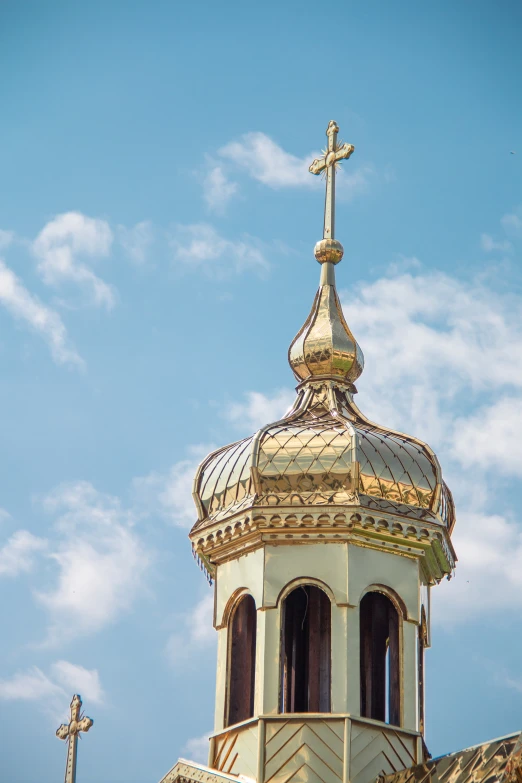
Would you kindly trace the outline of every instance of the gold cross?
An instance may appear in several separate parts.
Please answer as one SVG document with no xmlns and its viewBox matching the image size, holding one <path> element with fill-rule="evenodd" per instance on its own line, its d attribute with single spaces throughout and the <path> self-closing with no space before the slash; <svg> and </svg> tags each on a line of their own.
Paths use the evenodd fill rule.
<svg viewBox="0 0 522 783">
<path fill-rule="evenodd" d="M 354 150 L 354 146 L 348 143 L 337 142 L 337 135 L 340 129 L 334 120 L 329 122 L 326 132 L 328 139 L 328 145 L 322 157 L 314 160 L 310 166 L 309 171 L 314 174 L 326 173 L 326 194 L 323 239 L 334 239 L 335 221 L 335 170 L 341 160 L 348 159 Z"/>
<path fill-rule="evenodd" d="M 80 732 L 87 732 L 93 724 L 92 718 L 84 717 L 80 713 L 82 703 L 80 695 L 75 694 L 70 705 L 71 711 L 71 719 L 69 723 L 60 725 L 56 732 L 56 736 L 63 740 L 68 740 L 68 747 L 65 779 L 65 783 L 75 783 L 76 776 L 77 743 Z"/>
</svg>

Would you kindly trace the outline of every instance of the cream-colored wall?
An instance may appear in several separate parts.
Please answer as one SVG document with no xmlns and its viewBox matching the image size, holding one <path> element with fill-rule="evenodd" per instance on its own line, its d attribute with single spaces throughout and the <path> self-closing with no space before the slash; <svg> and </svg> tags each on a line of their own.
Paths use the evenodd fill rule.
<svg viewBox="0 0 522 783">
<path fill-rule="evenodd" d="M 214 723 L 214 730 L 219 731 L 223 729 L 224 725 L 225 702 L 226 696 L 227 664 L 227 653 L 228 633 L 227 628 L 218 629 L 217 659 L 216 682 L 216 693 Z"/>
<path fill-rule="evenodd" d="M 346 712 L 355 715 L 360 714 L 360 640 L 359 609 L 358 607 L 351 607 L 347 609 L 347 622 L 346 653 L 342 662 L 345 672 L 347 696 L 346 707 Z"/>
<path fill-rule="evenodd" d="M 418 628 L 417 624 L 410 622 L 403 622 L 402 627 L 402 693 L 403 697 L 402 706 L 402 726 L 407 729 L 418 730 L 419 726 L 418 703 L 418 681 L 417 662 Z"/>
<path fill-rule="evenodd" d="M 371 585 L 383 585 L 390 588 L 398 594 L 406 606 L 408 617 L 418 623 L 420 618 L 419 601 L 419 572 L 418 563 L 415 559 L 401 556 L 391 552 L 353 545 L 349 545 L 348 572 L 348 596 L 350 605 L 358 605 L 363 594 Z"/>
<path fill-rule="evenodd" d="M 335 713 L 343 713 L 348 711 L 348 682 L 346 661 L 347 653 L 348 625 L 348 608 L 344 606 L 339 607 L 332 603 L 331 627 L 331 711 Z"/>
<path fill-rule="evenodd" d="M 343 542 L 339 544 L 310 544 L 290 546 L 265 546 L 265 565 L 264 606 L 275 606 L 282 590 L 293 580 L 301 578 L 309 578 L 318 580 L 326 584 L 330 588 L 336 603 L 347 604 L 348 586 L 347 544 Z"/>
<path fill-rule="evenodd" d="M 216 582 L 215 623 L 219 630 L 215 723 L 215 732 L 223 729 L 226 694 L 227 658 L 227 629 L 223 626 L 224 614 L 231 597 L 245 590 L 253 595 L 257 610 L 255 715 L 276 715 L 279 708 L 281 625 L 282 617 L 282 597 L 296 580 L 311 580 L 324 584 L 334 599 L 332 606 L 332 712 L 358 715 L 360 710 L 359 601 L 370 586 L 383 585 L 396 593 L 406 607 L 407 617 L 402 623 L 402 725 L 409 730 L 418 730 L 417 667 L 417 624 L 420 620 L 421 594 L 420 569 L 417 561 L 385 551 L 376 550 L 343 542 L 338 544 L 318 544 L 287 546 L 268 546 L 229 562 L 219 565 Z"/>
<path fill-rule="evenodd" d="M 225 611 L 230 598 L 240 590 L 245 590 L 253 595 L 257 609 L 263 605 L 264 552 L 262 548 L 259 549 L 218 566 L 215 587 L 216 594 L 214 624 L 218 628 L 223 624 Z"/>
</svg>

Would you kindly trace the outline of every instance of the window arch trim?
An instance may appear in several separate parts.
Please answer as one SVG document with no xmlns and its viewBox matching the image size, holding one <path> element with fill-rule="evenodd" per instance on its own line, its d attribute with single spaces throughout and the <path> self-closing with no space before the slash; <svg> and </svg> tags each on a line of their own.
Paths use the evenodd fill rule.
<svg viewBox="0 0 522 783">
<path fill-rule="evenodd" d="M 359 607 L 364 597 L 369 593 L 382 593 L 391 601 L 398 613 L 400 623 L 411 620 L 405 602 L 397 592 L 392 588 L 383 584 L 374 583 L 366 587 L 361 593 L 357 604 Z"/>
<path fill-rule="evenodd" d="M 323 581 L 317 578 L 311 577 L 298 577 L 288 582 L 280 591 L 277 597 L 276 606 L 282 611 L 284 602 L 288 596 L 298 587 L 314 586 L 322 590 L 328 597 L 332 606 L 336 606 L 337 604 L 333 590 Z"/>
<path fill-rule="evenodd" d="M 228 599 L 222 613 L 221 621 L 215 625 L 217 629 L 228 628 L 231 619 L 237 606 L 243 597 L 247 595 L 250 595 L 254 601 L 257 612 L 257 604 L 254 596 L 251 590 L 247 587 L 243 586 L 234 590 Z"/>
</svg>

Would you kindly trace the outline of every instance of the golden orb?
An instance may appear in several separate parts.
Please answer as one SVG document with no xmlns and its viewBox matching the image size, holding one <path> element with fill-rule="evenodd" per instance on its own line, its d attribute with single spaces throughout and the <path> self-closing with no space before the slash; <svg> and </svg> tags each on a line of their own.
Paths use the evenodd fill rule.
<svg viewBox="0 0 522 783">
<path fill-rule="evenodd" d="M 344 253 L 344 249 L 341 243 L 334 239 L 323 239 L 316 243 L 314 250 L 314 254 L 317 261 L 322 264 L 328 262 L 334 264 L 340 263 Z"/>
</svg>

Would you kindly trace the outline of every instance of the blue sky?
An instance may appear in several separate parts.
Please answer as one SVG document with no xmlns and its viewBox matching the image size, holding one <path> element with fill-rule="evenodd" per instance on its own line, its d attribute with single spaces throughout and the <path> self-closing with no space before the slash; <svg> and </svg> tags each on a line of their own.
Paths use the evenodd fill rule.
<svg viewBox="0 0 522 783">
<path fill-rule="evenodd" d="M 522 464 L 522 204 L 521 7 L 518 2 L 347 2 L 331 6 L 312 2 L 254 3 L 90 2 L 3 2 L 0 8 L 0 106 L 0 403 L 2 411 L 0 562 L 2 629 L 0 640 L 0 777 L 11 783 L 50 782 L 62 776 L 66 750 L 53 735 L 77 688 L 95 725 L 80 747 L 79 778 L 83 783 L 158 781 L 180 755 L 196 756 L 212 723 L 215 649 L 209 611 L 212 593 L 192 560 L 186 531 L 194 520 L 189 488 L 195 465 L 207 449 L 238 438 L 286 410 L 294 384 L 286 359 L 287 346 L 307 315 L 320 275 L 312 250 L 322 231 L 322 184 L 306 171 L 333 117 L 356 150 L 339 179 L 337 234 L 346 251 L 337 275 L 347 318 L 367 358 L 356 403 L 374 419 L 426 439 L 436 449 L 457 502 L 457 576 L 434 591 L 433 646 L 427 657 L 427 741 L 435 755 L 522 728 L 522 523 L 520 515 Z"/>
</svg>

